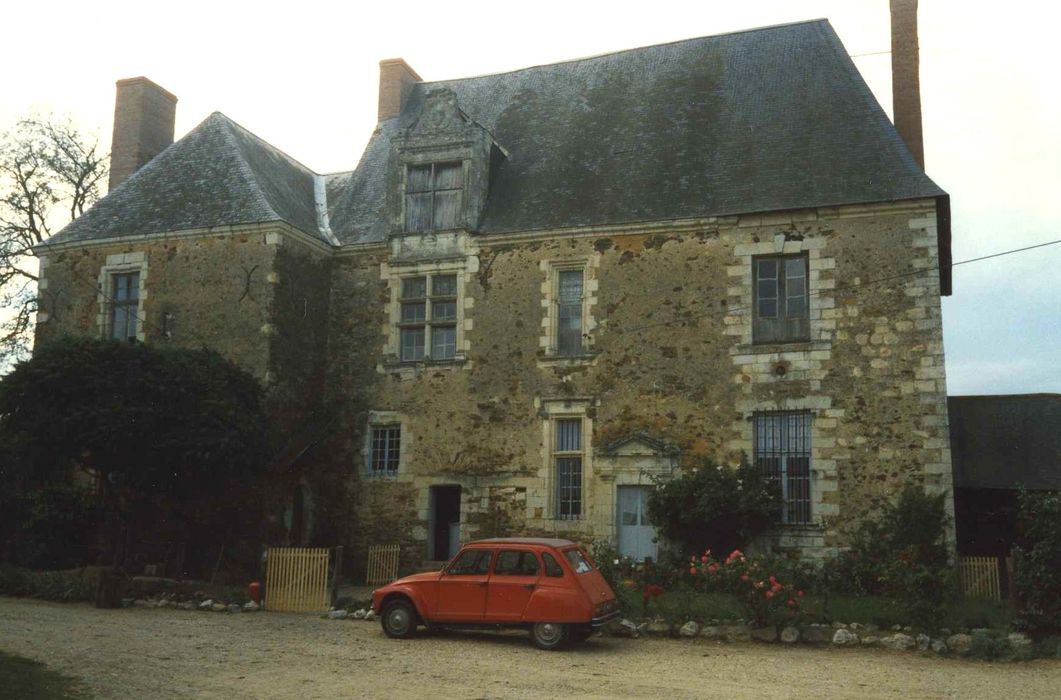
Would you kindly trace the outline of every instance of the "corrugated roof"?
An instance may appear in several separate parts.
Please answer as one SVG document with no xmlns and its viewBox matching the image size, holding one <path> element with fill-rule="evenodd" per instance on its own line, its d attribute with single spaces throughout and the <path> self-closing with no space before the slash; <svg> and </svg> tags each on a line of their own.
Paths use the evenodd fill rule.
<svg viewBox="0 0 1061 700">
<path fill-rule="evenodd" d="M 957 396 L 947 398 L 955 488 L 1014 489 L 1020 486 L 1035 490 L 1061 490 L 1061 394 L 1029 394 L 1025 395 Z"/>
<path fill-rule="evenodd" d="M 394 152 L 390 140 L 417 121 L 426 90 L 443 87 L 455 92 L 462 111 L 487 129 L 508 155 L 495 174 L 479 230 L 490 233 L 687 218 L 944 196 L 944 192 L 925 175 L 870 92 L 826 19 L 676 42 L 499 74 L 416 85 L 401 116 L 378 125 L 354 171 L 326 177 L 330 227 L 341 243 L 382 241 L 386 235 L 386 186 Z M 318 236 L 311 172 L 216 113 L 51 240 L 58 242 L 222 224 L 281 219 Z"/>
</svg>

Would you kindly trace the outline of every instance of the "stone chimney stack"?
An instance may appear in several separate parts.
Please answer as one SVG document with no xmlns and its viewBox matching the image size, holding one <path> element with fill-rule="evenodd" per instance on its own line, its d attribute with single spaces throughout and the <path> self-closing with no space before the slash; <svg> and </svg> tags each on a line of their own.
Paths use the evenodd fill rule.
<svg viewBox="0 0 1061 700">
<path fill-rule="evenodd" d="M 422 80 L 418 74 L 401 58 L 380 60 L 380 72 L 378 114 L 378 122 L 398 116 L 401 112 L 414 85 Z"/>
<path fill-rule="evenodd" d="M 917 162 L 924 169 L 924 161 L 919 73 L 919 54 L 917 24 L 918 0 L 890 0 L 893 107 L 894 124 Z"/>
<path fill-rule="evenodd" d="M 173 143 L 177 97 L 143 76 L 116 81 L 115 112 L 112 137 L 109 191 L 114 189 L 168 146 Z"/>
</svg>

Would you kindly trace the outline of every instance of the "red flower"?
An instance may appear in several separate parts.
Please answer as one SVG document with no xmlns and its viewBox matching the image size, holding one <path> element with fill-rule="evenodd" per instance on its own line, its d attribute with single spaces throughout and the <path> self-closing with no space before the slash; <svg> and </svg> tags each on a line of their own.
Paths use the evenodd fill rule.
<svg viewBox="0 0 1061 700">
<path fill-rule="evenodd" d="M 709 556 L 705 555 L 701 557 L 701 563 L 705 563 L 705 565 L 708 561 L 708 557 Z"/>
<path fill-rule="evenodd" d="M 693 575 L 694 575 L 697 573 L 697 569 L 694 567 L 690 567 L 689 569 L 689 573 Z"/>
<path fill-rule="evenodd" d="M 800 590 L 798 592 L 797 590 L 797 595 L 799 598 L 803 598 L 804 596 L 804 591 Z"/>
<path fill-rule="evenodd" d="M 742 575 L 741 575 L 740 579 L 745 582 L 749 582 L 750 581 L 750 577 L 746 574 Z"/>
<path fill-rule="evenodd" d="M 718 568 L 717 564 L 711 563 L 707 568 L 708 571 L 713 574 L 717 572 Z"/>
<path fill-rule="evenodd" d="M 794 599 L 790 598 L 787 603 L 789 607 L 794 607 L 796 606 L 796 602 Z"/>
<path fill-rule="evenodd" d="M 765 597 L 769 599 L 773 597 L 774 596 L 774 592 L 773 590 L 769 590 L 765 592 Z"/>
</svg>

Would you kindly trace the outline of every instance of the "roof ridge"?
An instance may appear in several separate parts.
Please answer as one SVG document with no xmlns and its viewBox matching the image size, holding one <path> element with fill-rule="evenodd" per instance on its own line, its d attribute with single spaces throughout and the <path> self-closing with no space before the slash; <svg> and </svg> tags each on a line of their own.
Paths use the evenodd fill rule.
<svg viewBox="0 0 1061 700">
<path fill-rule="evenodd" d="M 209 119 L 215 116 L 221 117 L 227 124 L 238 129 L 248 136 L 285 158 L 295 165 L 303 169 L 308 173 L 314 175 L 323 175 L 327 173 L 319 173 L 285 151 L 281 149 L 249 129 L 225 114 L 221 111 L 215 110 L 206 118 Z"/>
<path fill-rule="evenodd" d="M 219 111 L 214 111 L 206 120 L 213 120 L 225 127 L 225 137 L 234 151 L 238 161 L 241 172 L 253 187 L 254 195 L 265 208 L 277 220 L 284 220 L 276 209 L 263 190 L 257 175 L 242 151 L 239 144 L 235 139 L 235 135 L 232 131 L 233 127 L 241 129 L 256 139 L 261 140 Z M 215 115 L 221 118 L 215 120 Z"/>
<path fill-rule="evenodd" d="M 776 29 L 793 26 L 820 23 L 829 23 L 828 18 L 822 17 L 814 19 L 802 20 L 718 33 L 668 41 L 625 49 L 621 49 L 547 63 L 533 65 L 511 70 L 420 82 L 420 85 L 427 85 L 456 82 L 480 78 L 501 76 L 519 73 L 532 70 L 599 59 L 626 53 L 630 53 L 655 48 L 703 40 Z"/>
</svg>

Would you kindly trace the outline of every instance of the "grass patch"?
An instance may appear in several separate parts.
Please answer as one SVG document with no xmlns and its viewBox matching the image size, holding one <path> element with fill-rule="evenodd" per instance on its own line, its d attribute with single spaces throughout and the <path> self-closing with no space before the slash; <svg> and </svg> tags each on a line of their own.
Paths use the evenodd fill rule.
<svg viewBox="0 0 1061 700">
<path fill-rule="evenodd" d="M 18 698 L 22 700 L 43 700 L 66 699 L 86 700 L 90 697 L 80 688 L 75 680 L 47 668 L 44 664 L 0 651 L 0 689 L 3 689 L 4 697 Z"/>
</svg>

